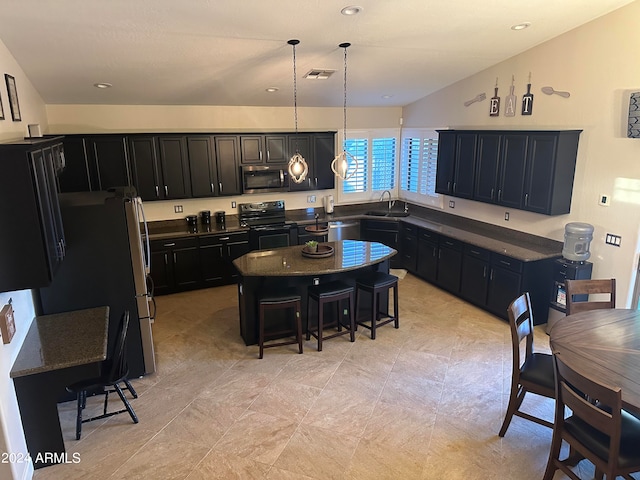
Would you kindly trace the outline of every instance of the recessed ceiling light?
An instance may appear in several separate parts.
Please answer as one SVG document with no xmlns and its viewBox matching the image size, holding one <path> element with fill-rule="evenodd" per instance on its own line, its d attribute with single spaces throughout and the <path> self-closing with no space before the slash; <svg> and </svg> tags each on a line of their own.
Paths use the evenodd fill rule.
<svg viewBox="0 0 640 480">
<path fill-rule="evenodd" d="M 525 22 L 511 26 L 511 29 L 516 31 L 521 30 L 523 30 L 531 26 L 531 23 L 527 22 Z"/>
<path fill-rule="evenodd" d="M 100 89 L 104 89 L 111 88 L 113 84 L 101 82 L 103 83 L 95 83 L 93 86 Z"/>
<path fill-rule="evenodd" d="M 359 6 L 347 6 L 342 9 L 341 12 L 344 15 L 355 15 L 359 13 L 363 10 L 363 8 Z"/>
<path fill-rule="evenodd" d="M 278 91 L 279 89 L 276 87 L 268 87 L 267 89 L 266 87 L 266 92 L 273 93 Z"/>
</svg>

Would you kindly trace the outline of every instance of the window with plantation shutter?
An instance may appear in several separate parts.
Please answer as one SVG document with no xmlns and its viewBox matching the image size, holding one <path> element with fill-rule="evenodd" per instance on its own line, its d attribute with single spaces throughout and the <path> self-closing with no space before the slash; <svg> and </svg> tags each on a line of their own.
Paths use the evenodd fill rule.
<svg viewBox="0 0 640 480">
<path fill-rule="evenodd" d="M 372 169 L 372 191 L 389 190 L 393 189 L 395 185 L 396 145 L 396 138 L 372 138 L 372 159 L 371 163 Z"/>
<path fill-rule="evenodd" d="M 435 193 L 435 186 L 437 162 L 438 140 L 438 133 L 433 130 L 411 130 L 404 133 L 402 138 L 400 188 L 402 197 L 411 201 L 428 205 L 441 206 L 442 198 Z"/>
<path fill-rule="evenodd" d="M 357 160 L 358 168 L 355 174 L 343 182 L 343 192 L 348 193 L 367 192 L 368 150 L 368 138 L 358 138 L 352 139 L 350 138 L 345 141 L 344 146 L 345 151 L 352 155 Z M 350 160 L 348 171 L 351 172 L 355 167 Z"/>
<path fill-rule="evenodd" d="M 347 140 L 343 142 L 345 150 L 356 158 L 358 163 L 357 172 L 347 180 L 339 181 L 339 195 L 342 201 L 361 201 L 378 200 L 381 193 L 385 190 L 393 191 L 397 187 L 398 164 L 398 130 L 393 129 L 354 131 L 347 131 Z M 350 169 L 354 162 L 350 162 L 349 167 Z"/>
</svg>

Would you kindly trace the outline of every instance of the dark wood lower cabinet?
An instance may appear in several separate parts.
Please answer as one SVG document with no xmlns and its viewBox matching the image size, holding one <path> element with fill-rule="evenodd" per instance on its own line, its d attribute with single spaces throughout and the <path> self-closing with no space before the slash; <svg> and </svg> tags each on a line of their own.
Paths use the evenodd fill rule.
<svg viewBox="0 0 640 480">
<path fill-rule="evenodd" d="M 212 287 L 234 283 L 238 275 L 232 261 L 250 251 L 249 242 L 249 236 L 247 232 L 211 235 L 199 237 L 202 274 L 202 287 Z"/>
<path fill-rule="evenodd" d="M 201 286 L 200 254 L 196 238 L 182 238 L 150 242 L 151 254 L 151 275 L 153 282 L 155 295 L 160 295 L 197 288 Z"/>
<path fill-rule="evenodd" d="M 462 258 L 462 250 L 463 244 L 456 240 L 445 237 L 441 237 L 439 242 L 436 280 L 436 284 L 448 291 L 455 294 L 459 294 L 460 289 Z"/>
<path fill-rule="evenodd" d="M 516 259 L 447 237 L 426 229 L 418 228 L 418 256 L 416 270 L 412 272 L 424 279 L 506 320 L 508 305 L 522 293 L 529 291 L 533 306 L 535 324 L 546 323 L 548 316 L 549 300 L 553 274 L 553 265 L 556 257 L 527 262 Z"/>
<path fill-rule="evenodd" d="M 199 237 L 158 240 L 151 242 L 151 276 L 154 283 L 154 295 L 163 295 L 181 291 L 212 287 L 236 283 L 237 273 L 232 263 L 234 259 L 249 252 L 249 236 L 247 231 L 224 234 L 203 235 Z"/>
</svg>

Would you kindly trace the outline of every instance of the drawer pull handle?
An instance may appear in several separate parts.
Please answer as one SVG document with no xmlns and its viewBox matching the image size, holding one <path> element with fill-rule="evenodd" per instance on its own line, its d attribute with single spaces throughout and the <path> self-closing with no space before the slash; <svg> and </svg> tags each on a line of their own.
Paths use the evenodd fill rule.
<svg viewBox="0 0 640 480">
<path fill-rule="evenodd" d="M 166 247 L 169 247 L 177 245 L 174 243 L 168 243 L 163 245 Z"/>
<path fill-rule="evenodd" d="M 480 252 L 475 250 L 470 250 L 471 253 L 475 255 L 480 255 Z"/>
<path fill-rule="evenodd" d="M 500 260 L 500 263 L 505 264 L 503 265 L 511 266 L 511 263 L 507 261 L 503 260 Z"/>
<path fill-rule="evenodd" d="M 221 241 L 227 241 L 231 238 L 229 237 L 222 237 L 218 239 Z"/>
</svg>

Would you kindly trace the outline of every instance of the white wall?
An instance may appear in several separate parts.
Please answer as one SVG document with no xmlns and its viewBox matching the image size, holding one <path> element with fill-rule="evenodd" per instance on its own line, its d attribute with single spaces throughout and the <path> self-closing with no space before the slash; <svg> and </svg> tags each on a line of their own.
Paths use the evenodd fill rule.
<svg viewBox="0 0 640 480">
<path fill-rule="evenodd" d="M 0 293 L 0 309 L 12 298 L 16 328 L 16 334 L 10 344 L 0 344 L 0 437 L 0 444 L 3 452 L 26 455 L 27 451 L 14 389 L 13 382 L 9 377 L 9 372 L 34 316 L 34 309 L 30 290 Z M 39 123 L 43 129 L 47 128 L 45 107 L 42 100 L 3 43 L 0 40 L 0 72 L 15 76 L 22 121 L 13 123 L 4 78 L 0 79 L 0 95 L 4 109 L 5 119 L 0 121 L 0 141 L 20 138 L 28 135 L 27 124 Z M 0 479 L 18 479 L 31 478 L 33 471 L 32 465 L 23 463 L 0 463 Z M 1 252 L 1 254 L 10 254 L 10 252 Z"/>
<path fill-rule="evenodd" d="M 626 139 L 629 92 L 640 91 L 640 64 L 637 50 L 640 19 L 640 2 L 636 2 L 437 92 L 403 109 L 404 127 L 434 127 L 504 129 L 582 129 L 579 146 L 571 214 L 551 217 L 519 211 L 510 211 L 510 221 L 504 221 L 505 208 L 455 198 L 455 209 L 444 208 L 447 212 L 563 241 L 564 224 L 575 221 L 591 223 L 595 228 L 590 260 L 594 263 L 593 277 L 617 279 L 617 303 L 620 308 L 631 305 L 637 258 L 640 218 L 640 139 Z M 515 92 L 519 103 L 525 93 L 529 71 L 534 95 L 533 116 L 521 116 L 519 107 L 515 117 L 504 117 L 504 97 L 508 94 L 511 77 L 515 76 Z M 489 117 L 489 97 L 493 96 L 496 76 L 499 80 L 499 95 L 502 99 L 501 117 Z M 572 93 L 569 99 L 543 94 L 539 89 L 545 85 Z M 604 244 L 606 232 L 622 235 L 622 246 L 616 247 Z M 465 108 L 463 103 L 484 91 L 488 99 Z M 609 207 L 598 206 L 599 194 L 608 194 L 612 199 Z"/>
</svg>

